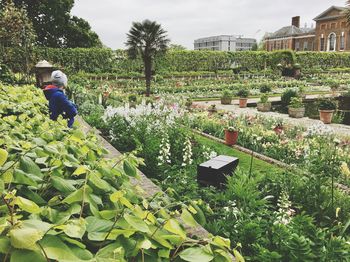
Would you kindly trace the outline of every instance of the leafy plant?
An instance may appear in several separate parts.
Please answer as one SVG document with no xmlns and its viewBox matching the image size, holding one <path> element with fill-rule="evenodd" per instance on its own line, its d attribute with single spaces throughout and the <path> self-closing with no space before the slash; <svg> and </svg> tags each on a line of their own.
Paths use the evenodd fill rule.
<svg viewBox="0 0 350 262">
<path fill-rule="evenodd" d="M 238 90 L 236 94 L 238 97 L 242 98 L 246 98 L 248 97 L 250 92 L 249 91 L 249 90 L 245 88 L 242 88 Z"/>
<path fill-rule="evenodd" d="M 269 98 L 267 94 L 263 94 L 260 98 L 260 103 L 266 104 L 267 102 L 268 104 L 268 100 Z"/>
<path fill-rule="evenodd" d="M 270 93 L 272 90 L 271 86 L 268 84 L 263 84 L 260 88 L 260 92 L 263 93 Z"/>
<path fill-rule="evenodd" d="M 231 92 L 230 91 L 226 89 L 226 90 L 223 91 L 221 97 L 221 98 L 228 99 L 232 99 L 232 95 L 233 96 Z"/>
<path fill-rule="evenodd" d="M 289 105 L 292 99 L 292 98 L 297 97 L 298 97 L 298 92 L 293 89 L 288 89 L 284 91 L 281 97 L 281 102 L 284 107 L 285 105 L 285 107 Z"/>
<path fill-rule="evenodd" d="M 290 108 L 303 108 L 304 106 L 302 100 L 302 98 L 296 97 L 292 97 L 289 105 Z"/>
<path fill-rule="evenodd" d="M 335 110 L 336 108 L 336 102 L 334 100 L 330 99 L 321 99 L 318 106 L 319 108 L 319 110 Z"/>
</svg>

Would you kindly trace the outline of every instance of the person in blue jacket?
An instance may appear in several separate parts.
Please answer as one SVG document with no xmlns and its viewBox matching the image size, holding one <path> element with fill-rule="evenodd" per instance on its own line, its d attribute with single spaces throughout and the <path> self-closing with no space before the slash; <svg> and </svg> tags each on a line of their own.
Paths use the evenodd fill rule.
<svg viewBox="0 0 350 262">
<path fill-rule="evenodd" d="M 68 122 L 68 127 L 71 128 L 74 122 L 74 118 L 77 114 L 77 108 L 75 104 L 68 100 L 68 99 L 64 93 L 64 88 L 67 87 L 68 80 L 66 75 L 62 71 L 58 70 L 57 71 L 53 71 L 51 75 L 51 79 L 52 85 L 49 85 L 44 88 L 44 93 L 46 98 L 49 102 L 50 119 L 56 121 L 59 115 L 62 115 Z"/>
</svg>

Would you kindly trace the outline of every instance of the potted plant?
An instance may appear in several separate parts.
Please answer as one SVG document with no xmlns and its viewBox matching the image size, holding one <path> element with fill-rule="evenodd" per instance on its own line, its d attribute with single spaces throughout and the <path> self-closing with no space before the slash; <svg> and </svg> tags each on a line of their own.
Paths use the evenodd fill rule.
<svg viewBox="0 0 350 262">
<path fill-rule="evenodd" d="M 239 98 L 239 106 L 240 108 L 244 108 L 247 107 L 247 102 L 249 94 L 249 90 L 248 90 L 244 88 L 240 88 L 242 89 L 238 90 L 237 95 Z"/>
<path fill-rule="evenodd" d="M 208 110 L 210 113 L 214 113 L 217 112 L 217 109 L 215 104 L 213 104 L 209 106 Z"/>
<path fill-rule="evenodd" d="M 325 124 L 330 124 L 332 121 L 333 114 L 336 108 L 336 104 L 334 100 L 330 99 L 322 99 L 319 103 L 319 108 L 320 120 Z"/>
<path fill-rule="evenodd" d="M 267 94 L 263 94 L 260 98 L 260 100 L 257 104 L 257 110 L 261 112 L 267 112 L 271 110 L 271 102 L 268 102 L 268 96 Z"/>
<path fill-rule="evenodd" d="M 288 112 L 290 117 L 295 118 L 303 118 L 305 113 L 305 108 L 300 97 L 293 97 L 288 107 Z"/>
<path fill-rule="evenodd" d="M 276 126 L 273 128 L 275 129 L 273 129 L 276 134 L 279 135 L 283 132 L 283 122 L 281 121 L 282 122 L 278 122 Z"/>
<path fill-rule="evenodd" d="M 232 99 L 232 95 L 230 91 L 228 90 L 224 90 L 221 97 L 221 104 L 222 104 L 226 105 L 231 104 Z"/>
<path fill-rule="evenodd" d="M 230 126 L 225 129 L 225 141 L 226 145 L 227 145 L 231 146 L 236 144 L 238 137 L 238 131 L 232 126 Z"/>
</svg>

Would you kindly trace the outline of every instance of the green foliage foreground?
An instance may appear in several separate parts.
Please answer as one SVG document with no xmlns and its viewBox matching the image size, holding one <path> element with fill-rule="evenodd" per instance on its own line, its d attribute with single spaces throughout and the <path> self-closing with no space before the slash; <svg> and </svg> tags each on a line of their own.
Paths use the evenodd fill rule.
<svg viewBox="0 0 350 262">
<path fill-rule="evenodd" d="M 86 135 L 77 129 L 71 130 L 65 129 L 65 121 L 53 122 L 47 118 L 46 102 L 40 91 L 29 86 L 22 88 L 18 87 L 0 86 L 0 190 L 1 194 L 0 205 L 0 261 L 180 261 L 230 261 L 230 241 L 220 237 L 196 240 L 188 237 L 183 227 L 174 217 L 180 216 L 183 222 L 189 226 L 197 226 L 196 216 L 197 210 L 191 203 L 175 203 L 165 196 L 159 194 L 147 199 L 141 189 L 130 184 L 130 177 L 137 177 L 136 165 L 141 162 L 130 154 L 114 160 L 107 160 L 103 158 L 105 150 L 99 146 L 95 135 Z"/>
</svg>

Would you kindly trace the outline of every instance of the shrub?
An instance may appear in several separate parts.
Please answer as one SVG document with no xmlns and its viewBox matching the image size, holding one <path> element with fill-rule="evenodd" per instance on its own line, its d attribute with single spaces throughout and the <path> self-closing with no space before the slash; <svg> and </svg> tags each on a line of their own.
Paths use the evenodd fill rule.
<svg viewBox="0 0 350 262">
<path fill-rule="evenodd" d="M 260 92 L 263 93 L 267 93 L 271 92 L 272 89 L 270 85 L 266 84 L 263 84 L 260 88 Z"/>
<path fill-rule="evenodd" d="M 260 103 L 261 103 L 265 104 L 268 103 L 268 97 L 269 99 L 268 95 L 264 94 L 260 97 Z"/>
<path fill-rule="evenodd" d="M 298 97 L 298 92 L 296 90 L 292 89 L 288 89 L 284 91 L 281 97 L 281 102 L 283 106 L 288 106 L 290 103 L 292 98 L 294 97 Z"/>
<path fill-rule="evenodd" d="M 236 96 L 243 98 L 247 98 L 249 95 L 249 90 L 244 88 L 242 88 L 238 90 L 236 94 L 238 95 Z"/>
<path fill-rule="evenodd" d="M 221 97 L 223 98 L 232 99 L 232 93 L 228 90 L 224 90 Z"/>
<path fill-rule="evenodd" d="M 330 99 L 322 99 L 319 103 L 319 110 L 335 110 L 336 108 L 336 102 L 334 100 Z"/>
</svg>

